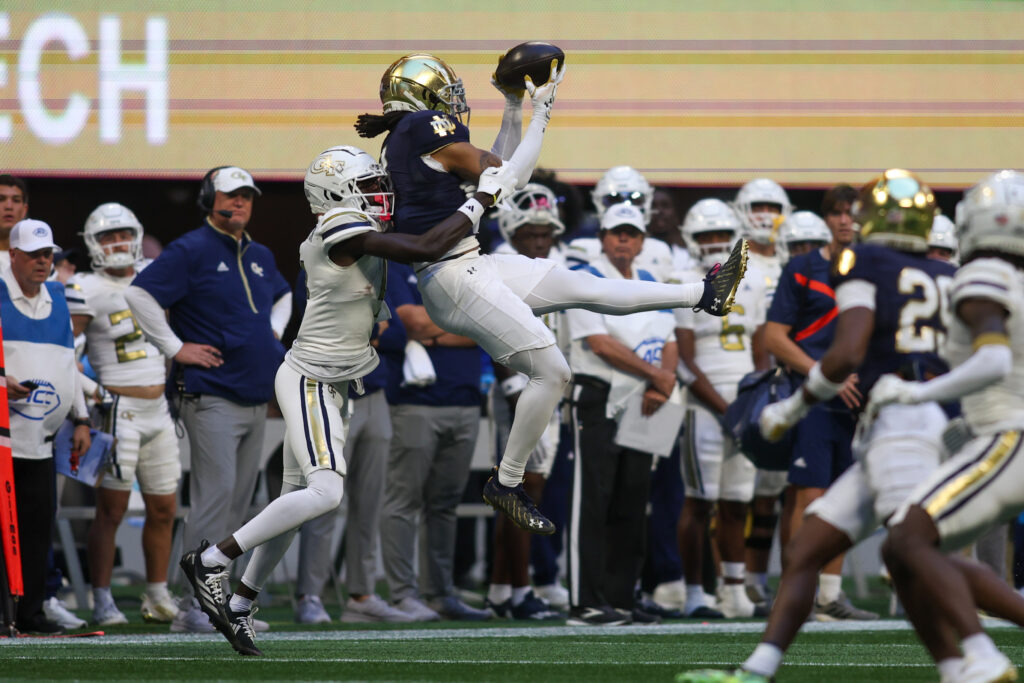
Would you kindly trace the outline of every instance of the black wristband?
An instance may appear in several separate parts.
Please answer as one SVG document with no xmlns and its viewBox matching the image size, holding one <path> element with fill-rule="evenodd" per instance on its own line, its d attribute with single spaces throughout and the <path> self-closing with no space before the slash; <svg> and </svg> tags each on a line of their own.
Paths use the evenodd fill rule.
<svg viewBox="0 0 1024 683">
<path fill-rule="evenodd" d="M 86 426 L 92 428 L 91 420 L 88 418 L 81 417 L 83 418 L 76 418 L 73 420 L 73 424 L 75 427 Z"/>
</svg>

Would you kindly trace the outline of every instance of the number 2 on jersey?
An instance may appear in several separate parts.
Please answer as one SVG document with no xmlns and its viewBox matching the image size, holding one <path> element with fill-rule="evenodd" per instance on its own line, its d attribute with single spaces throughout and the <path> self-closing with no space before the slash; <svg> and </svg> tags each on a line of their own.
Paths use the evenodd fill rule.
<svg viewBox="0 0 1024 683">
<path fill-rule="evenodd" d="M 904 268 L 900 273 L 898 281 L 898 291 L 902 294 L 919 296 L 906 302 L 900 311 L 899 318 L 899 328 L 896 333 L 895 348 L 899 353 L 926 353 L 938 351 L 943 339 L 944 334 L 926 323 L 938 313 L 943 326 L 948 328 L 950 314 L 948 293 L 952 278 L 948 276 L 939 276 L 933 279 L 930 275 L 916 268 Z"/>
<path fill-rule="evenodd" d="M 131 320 L 133 328 L 132 332 L 115 338 L 114 341 L 118 362 L 122 363 L 142 359 L 147 357 L 147 353 L 145 349 L 140 349 L 129 351 L 125 348 L 127 344 L 138 340 L 142 338 L 143 334 L 130 310 L 124 310 L 109 314 L 109 319 L 111 326 L 116 325 L 124 320 Z"/>
</svg>

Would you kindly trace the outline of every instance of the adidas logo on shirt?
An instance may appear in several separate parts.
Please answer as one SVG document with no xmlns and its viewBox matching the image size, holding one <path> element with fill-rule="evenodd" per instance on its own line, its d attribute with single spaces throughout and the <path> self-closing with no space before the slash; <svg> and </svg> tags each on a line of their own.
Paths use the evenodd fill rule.
<svg viewBox="0 0 1024 683">
<path fill-rule="evenodd" d="M 798 457 L 792 464 L 796 467 L 806 468 L 807 464 L 803 457 Z"/>
<path fill-rule="evenodd" d="M 217 272 L 227 272 L 229 269 L 227 265 L 222 261 L 221 261 L 217 268 Z"/>
</svg>

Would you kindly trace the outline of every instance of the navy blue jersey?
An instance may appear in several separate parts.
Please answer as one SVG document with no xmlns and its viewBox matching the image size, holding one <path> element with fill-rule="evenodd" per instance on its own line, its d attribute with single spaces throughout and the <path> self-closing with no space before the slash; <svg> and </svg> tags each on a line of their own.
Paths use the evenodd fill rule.
<svg viewBox="0 0 1024 683">
<path fill-rule="evenodd" d="M 954 266 L 946 262 L 874 244 L 861 244 L 839 253 L 832 283 L 837 290 L 844 283 L 857 280 L 866 281 L 875 286 L 875 322 L 865 360 L 858 370 L 859 388 L 865 396 L 880 376 L 889 373 L 898 373 L 907 379 L 924 379 L 926 375 L 942 374 L 949 368 L 937 355 L 946 332 L 944 321 L 949 315 L 949 288 L 956 270 Z"/>
<path fill-rule="evenodd" d="M 784 268 L 767 315 L 767 320 L 789 326 L 790 336 L 797 345 L 814 360 L 820 360 L 831 344 L 838 312 L 832 287 L 829 283 L 830 263 L 816 250 L 793 257 Z"/>
<path fill-rule="evenodd" d="M 450 115 L 432 110 L 411 113 L 404 116 L 386 138 L 383 148 L 382 160 L 391 178 L 395 194 L 394 226 L 397 232 L 421 235 L 456 211 L 466 200 L 466 194 L 460 186 L 462 181 L 457 175 L 432 168 L 421 158 L 455 142 L 469 142 L 469 129 Z"/>
</svg>

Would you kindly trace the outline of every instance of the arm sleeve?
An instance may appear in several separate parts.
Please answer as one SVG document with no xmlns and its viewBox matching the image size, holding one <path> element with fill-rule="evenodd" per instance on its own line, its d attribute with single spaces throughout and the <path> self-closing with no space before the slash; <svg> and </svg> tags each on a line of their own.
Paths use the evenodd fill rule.
<svg viewBox="0 0 1024 683">
<path fill-rule="evenodd" d="M 506 99 L 505 108 L 503 114 L 500 128 L 491 150 L 496 155 L 507 161 L 520 144 L 522 136 L 522 100 Z"/>
<path fill-rule="evenodd" d="M 125 298 L 135 318 L 149 341 L 155 345 L 165 357 L 172 358 L 179 352 L 184 344 L 171 329 L 167 321 L 163 308 L 156 298 L 145 289 L 132 284 L 125 291 Z"/>
<path fill-rule="evenodd" d="M 74 397 L 72 407 L 72 412 L 76 418 L 89 418 L 89 413 L 85 399 L 85 388 L 82 380 L 86 378 L 79 372 L 75 372 L 76 379 L 75 384 Z"/>
<path fill-rule="evenodd" d="M 272 307 L 270 319 L 272 328 L 278 338 L 281 338 L 290 319 L 292 310 L 292 293 L 288 291 L 282 296 L 279 297 Z"/>
<path fill-rule="evenodd" d="M 996 342 L 983 344 L 963 363 L 950 372 L 929 381 L 914 385 L 912 392 L 917 402 L 948 402 L 978 391 L 1005 378 L 1011 372 L 1013 359 L 1010 347 L 1005 344 Z"/>
<path fill-rule="evenodd" d="M 543 117 L 534 115 L 521 141 L 508 161 L 517 169 L 517 189 L 522 189 L 529 181 L 538 160 L 547 124 Z"/>
</svg>

